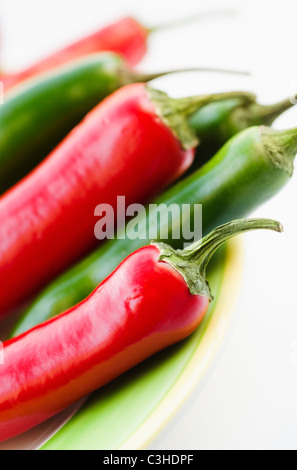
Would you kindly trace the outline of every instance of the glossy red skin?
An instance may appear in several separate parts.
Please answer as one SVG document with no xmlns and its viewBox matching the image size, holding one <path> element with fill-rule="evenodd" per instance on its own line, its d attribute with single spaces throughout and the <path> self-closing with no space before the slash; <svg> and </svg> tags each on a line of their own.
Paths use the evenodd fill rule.
<svg viewBox="0 0 297 470">
<path fill-rule="evenodd" d="M 205 296 L 191 295 L 183 277 L 167 263 L 158 260 L 160 253 L 156 246 L 151 245 L 140 249 L 129 256 L 85 301 L 61 315 L 15 338 L 4 343 L 4 365 L 0 366 L 0 441 L 6 440 L 27 430 L 49 418 L 84 396 L 109 382 L 113 379 L 160 350 L 185 338 L 195 330 L 203 318 L 207 310 L 209 301 Z"/>
<path fill-rule="evenodd" d="M 94 208 L 100 203 L 110 204 L 116 211 L 118 195 L 126 197 L 126 206 L 132 203 L 144 203 L 171 182 L 179 177 L 192 163 L 194 156 L 194 150 L 184 151 L 179 142 L 172 132 L 156 114 L 155 107 L 149 98 L 145 85 L 141 84 L 132 84 L 119 90 L 109 97 L 91 112 L 81 124 L 74 129 L 58 148 L 53 151 L 45 161 L 23 180 L 0 198 L 0 313 L 3 314 L 27 298 L 45 283 L 88 252 L 99 243 L 94 236 L 94 226 L 98 219 L 94 215 Z"/>
<path fill-rule="evenodd" d="M 79 40 L 49 56 L 26 69 L 16 74 L 4 75 L 0 79 L 4 84 L 4 90 L 6 91 L 13 86 L 27 79 L 50 70 L 56 67 L 90 54 L 102 51 L 109 51 L 121 54 L 131 66 L 137 64 L 143 57 L 147 50 L 147 46 L 146 41 L 148 34 L 147 30 L 134 19 L 128 17 L 120 20 L 84 38 Z"/>
</svg>

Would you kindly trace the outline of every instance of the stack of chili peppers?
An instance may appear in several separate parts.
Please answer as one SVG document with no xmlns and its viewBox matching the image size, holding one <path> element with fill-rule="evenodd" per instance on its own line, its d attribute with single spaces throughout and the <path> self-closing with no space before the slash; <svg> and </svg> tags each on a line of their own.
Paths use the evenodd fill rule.
<svg viewBox="0 0 297 470">
<path fill-rule="evenodd" d="M 291 179 L 297 146 L 297 129 L 277 132 L 269 127 L 277 117 L 292 106 L 289 100 L 270 105 L 260 105 L 252 93 L 239 91 L 174 99 L 144 83 L 159 74 L 144 76 L 131 69 L 145 55 L 148 30 L 131 18 L 126 18 L 83 39 L 19 73 L 2 77 L 5 89 L 5 102 L 0 109 L 0 315 L 7 315 L 25 302 L 32 301 L 15 326 L 10 339 L 4 343 L 4 364 L 0 366 L 0 442 L 30 429 L 160 350 L 190 335 L 204 318 L 212 295 L 206 279 L 207 264 L 218 247 L 232 236 L 256 229 L 283 230 L 278 222 L 265 219 L 241 219 L 278 192 Z M 127 204 L 154 202 L 158 204 L 202 204 L 204 238 L 182 250 L 183 239 L 176 240 L 169 232 L 169 239 L 152 241 L 148 238 L 130 240 L 122 237 L 99 244 L 94 235 L 94 210 L 98 203 L 109 204 L 115 211 L 115 223 L 125 224 L 116 214 L 117 196 L 125 196 Z M 148 221 L 145 214 L 139 222 L 144 228 Z M 181 222 L 174 218 L 172 226 Z M 162 234 L 162 219 L 158 230 Z"/>
</svg>

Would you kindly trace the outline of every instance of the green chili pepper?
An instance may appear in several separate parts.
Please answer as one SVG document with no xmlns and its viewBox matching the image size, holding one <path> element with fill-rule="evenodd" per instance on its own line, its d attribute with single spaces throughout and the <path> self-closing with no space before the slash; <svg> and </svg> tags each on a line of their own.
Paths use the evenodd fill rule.
<svg viewBox="0 0 297 470">
<path fill-rule="evenodd" d="M 223 100 L 219 102 L 209 104 L 202 108 L 192 115 L 189 121 L 197 136 L 199 136 L 200 142 L 197 152 L 199 156 L 194 162 L 188 173 L 193 172 L 199 165 L 199 167 L 213 155 L 232 137 L 239 132 L 251 126 L 262 125 L 271 126 L 275 119 L 287 110 L 294 106 L 289 99 L 270 105 L 261 105 L 255 100 L 249 102 L 239 99 L 233 99 Z"/>
<path fill-rule="evenodd" d="M 205 165 L 187 178 L 174 185 L 156 200 L 154 204 L 179 204 L 191 204 L 191 212 L 188 217 L 193 221 L 194 204 L 203 204 L 203 232 L 207 233 L 216 226 L 245 216 L 274 195 L 288 182 L 293 172 L 293 163 L 297 148 L 297 129 L 286 131 L 274 131 L 267 127 L 261 126 L 250 128 L 238 134 L 226 143 L 218 153 Z M 144 235 L 142 239 L 117 239 L 108 241 L 88 257 L 58 278 L 41 293 L 21 318 L 11 334 L 15 336 L 71 307 L 89 295 L 101 281 L 109 275 L 128 254 L 149 243 L 149 239 Z M 139 221 L 139 230 L 145 235 L 152 211 Z M 175 247 L 180 247 L 184 239 L 174 240 L 169 229 L 169 239 L 163 240 Z M 173 213 L 173 226 L 180 223 L 180 218 L 176 219 Z M 159 224 L 159 233 L 162 233 L 163 226 Z M 167 224 L 167 220 L 162 221 Z"/>
</svg>

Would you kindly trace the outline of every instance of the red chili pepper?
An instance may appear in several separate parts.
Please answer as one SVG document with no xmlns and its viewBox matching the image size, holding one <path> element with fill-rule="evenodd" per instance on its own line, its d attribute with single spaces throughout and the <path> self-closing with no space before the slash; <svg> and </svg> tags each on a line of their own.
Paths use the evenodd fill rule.
<svg viewBox="0 0 297 470">
<path fill-rule="evenodd" d="M 94 209 L 99 203 L 109 204 L 116 212 L 118 195 L 126 197 L 126 204 L 145 202 L 178 177 L 191 165 L 197 140 L 187 123 L 185 115 L 189 109 L 195 110 L 204 104 L 236 93 L 229 93 L 177 100 L 170 99 L 166 94 L 149 88 L 144 84 L 135 84 L 124 87 L 111 95 L 89 114 L 50 155 L 45 161 L 23 180 L 0 198 L 0 315 L 26 299 L 46 282 L 96 246 Z"/>
<path fill-rule="evenodd" d="M 0 78 L 4 84 L 5 92 L 14 85 L 24 80 L 36 75 L 50 70 L 58 66 L 86 55 L 97 52 L 104 51 L 114 51 L 124 56 L 130 65 L 134 65 L 140 61 L 146 53 L 147 47 L 146 41 L 149 31 L 134 19 L 127 17 L 109 25 L 88 36 L 81 39 L 49 56 L 26 69 L 16 74 L 5 75 Z"/>
<path fill-rule="evenodd" d="M 61 315 L 40 325 L 18 337 L 4 343 L 4 365 L 0 366 L 0 441 L 6 440 L 29 429 L 56 414 L 85 395 L 104 385 L 153 354 L 187 337 L 197 328 L 208 308 L 210 292 L 205 276 L 206 267 L 215 250 L 225 241 L 231 237 L 249 230 L 263 228 L 281 231 L 282 227 L 276 221 L 261 219 L 235 221 L 217 228 L 202 240 L 183 250 L 174 250 L 168 245 L 153 245 L 142 248 L 129 256 L 85 301 Z"/>
<path fill-rule="evenodd" d="M 107 203 L 116 209 L 117 195 L 124 195 L 128 204 L 145 201 L 183 173 L 192 163 L 194 155 L 193 149 L 184 149 L 169 127 L 157 115 L 156 107 L 149 97 L 148 92 L 143 84 L 136 84 L 121 89 L 98 106 L 88 116 L 42 164 L 26 178 L 0 199 L 0 313 L 4 312 L 26 298 L 45 282 L 95 246 L 94 227 L 95 223 L 94 210 L 99 203 Z M 191 148 L 197 142 L 193 138 Z"/>
</svg>

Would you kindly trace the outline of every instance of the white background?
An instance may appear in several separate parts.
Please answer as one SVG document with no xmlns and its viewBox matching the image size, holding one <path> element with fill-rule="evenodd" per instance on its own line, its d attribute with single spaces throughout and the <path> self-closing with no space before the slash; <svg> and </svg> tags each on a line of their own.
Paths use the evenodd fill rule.
<svg viewBox="0 0 297 470">
<path fill-rule="evenodd" d="M 290 183 L 276 198 L 260 208 L 254 215 L 279 219 L 284 224 L 285 233 L 280 236 L 273 233 L 253 233 L 244 237 L 245 263 L 241 289 L 230 330 L 211 370 L 190 402 L 152 446 L 161 449 L 297 448 L 297 308 L 296 304 L 297 230 L 296 206 L 297 198 L 297 173 Z M 236 89 L 249 89 L 257 92 L 262 102 L 274 102 L 289 95 L 293 89 L 297 90 L 296 49 L 296 30 L 297 4 L 295 0 L 275 2 L 256 0 L 222 2 L 216 1 L 200 2 L 188 0 L 177 2 L 166 0 L 111 0 L 107 1 L 83 0 L 2 0 L 0 10 L 3 35 L 2 63 L 5 68 L 17 68 L 25 65 L 71 40 L 125 14 L 131 14 L 149 26 L 209 9 L 235 7 L 239 12 L 238 18 L 213 20 L 170 31 L 156 34 L 149 39 L 149 52 L 139 68 L 144 71 L 155 71 L 172 67 L 203 66 L 229 67 L 253 71 L 253 78 L 244 78 L 205 74 L 185 74 L 157 81 L 156 85 L 175 96 Z M 275 123 L 277 128 L 297 127 L 297 109 L 293 109 Z"/>
</svg>

